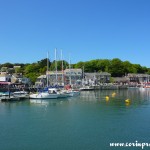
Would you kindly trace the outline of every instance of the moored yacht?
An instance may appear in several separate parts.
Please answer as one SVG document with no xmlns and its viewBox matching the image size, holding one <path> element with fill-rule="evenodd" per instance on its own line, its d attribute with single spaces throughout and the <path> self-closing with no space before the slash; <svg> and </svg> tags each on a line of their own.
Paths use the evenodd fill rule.
<svg viewBox="0 0 150 150">
<path fill-rule="evenodd" d="M 34 94 L 30 94 L 30 98 L 33 99 L 57 99 L 58 98 L 60 94 L 57 92 L 56 88 L 49 88 L 48 90 L 39 92 Z"/>
</svg>

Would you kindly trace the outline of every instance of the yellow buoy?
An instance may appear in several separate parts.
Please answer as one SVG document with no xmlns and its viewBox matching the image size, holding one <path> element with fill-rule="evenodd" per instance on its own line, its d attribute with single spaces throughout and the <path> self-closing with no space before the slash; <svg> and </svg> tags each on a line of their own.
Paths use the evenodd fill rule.
<svg viewBox="0 0 150 150">
<path fill-rule="evenodd" d="M 107 96 L 105 98 L 107 102 L 109 100 L 109 96 Z"/>
<path fill-rule="evenodd" d="M 115 97 L 116 95 L 115 91 L 113 94 L 112 92 L 112 97 Z"/>
<path fill-rule="evenodd" d="M 126 99 L 125 101 L 126 103 L 130 103 L 130 99 Z"/>
</svg>

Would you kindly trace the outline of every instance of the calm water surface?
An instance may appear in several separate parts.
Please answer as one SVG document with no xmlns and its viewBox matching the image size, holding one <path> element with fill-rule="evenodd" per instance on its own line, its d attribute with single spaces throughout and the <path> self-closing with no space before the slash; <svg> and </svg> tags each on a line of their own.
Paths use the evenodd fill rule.
<svg viewBox="0 0 150 150">
<path fill-rule="evenodd" d="M 73 150 L 98 150 L 121 149 L 142 149 L 135 147 L 109 147 L 110 143 L 115 142 L 135 142 L 136 140 L 139 142 L 146 142 L 150 143 L 150 90 L 142 91 L 138 89 L 129 89 L 131 90 L 107 91 L 91 91 L 81 92 L 81 96 L 66 99 L 50 100 L 28 100 L 20 102 L 0 102 L 0 149 L 3 150 Z M 130 103 L 125 103 L 125 99 L 130 99 Z M 109 99 L 106 99 L 106 96 L 109 96 Z M 112 95 L 115 91 L 116 95 Z"/>
</svg>

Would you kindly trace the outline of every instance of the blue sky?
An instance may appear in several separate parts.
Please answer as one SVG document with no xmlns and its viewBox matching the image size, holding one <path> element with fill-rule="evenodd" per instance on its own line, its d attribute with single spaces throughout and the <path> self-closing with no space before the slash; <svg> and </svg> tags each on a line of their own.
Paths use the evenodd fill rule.
<svg viewBox="0 0 150 150">
<path fill-rule="evenodd" d="M 64 60 L 69 60 L 69 55 L 72 63 L 76 63 L 80 61 L 86 61 L 94 59 L 109 59 L 118 58 L 124 61 L 128 60 L 132 63 L 139 64 L 143 66 L 150 67 L 149 59 L 150 41 L 150 0 L 0 0 L 0 64 L 8 62 L 15 63 L 32 63 L 40 60 L 46 58 L 48 50 L 50 55 L 50 59 L 54 61 L 54 49 L 57 48 L 58 52 L 58 58 L 60 58 L 60 51 L 62 48 Z"/>
</svg>

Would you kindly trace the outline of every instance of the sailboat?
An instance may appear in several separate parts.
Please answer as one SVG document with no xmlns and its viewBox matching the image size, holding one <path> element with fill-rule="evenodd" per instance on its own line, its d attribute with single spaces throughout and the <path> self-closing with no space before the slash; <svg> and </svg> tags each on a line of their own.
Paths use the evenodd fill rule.
<svg viewBox="0 0 150 150">
<path fill-rule="evenodd" d="M 70 56 L 69 58 L 69 85 L 67 85 L 65 86 L 65 90 L 64 90 L 68 95 L 68 97 L 71 97 L 80 95 L 80 91 L 79 90 L 75 90 L 71 88 L 72 83 L 71 78 L 71 65 Z"/>
<path fill-rule="evenodd" d="M 59 98 L 60 94 L 56 88 L 49 88 L 48 85 L 49 87 L 48 82 L 48 75 L 49 61 L 49 55 L 47 52 L 47 73 L 46 71 L 47 79 L 47 88 L 43 89 L 45 90 L 39 91 L 38 92 L 34 94 L 30 94 L 30 98 L 33 99 L 54 99 Z"/>
<path fill-rule="evenodd" d="M 33 99 L 55 99 L 59 97 L 59 94 L 57 93 L 57 89 L 56 91 L 53 87 L 53 89 L 49 89 L 45 91 L 40 91 L 42 92 L 38 91 L 40 92 L 34 94 L 30 94 L 30 98 Z"/>
<path fill-rule="evenodd" d="M 75 91 L 70 88 L 66 89 L 62 89 L 58 90 L 59 94 L 59 98 L 66 98 L 67 97 L 79 95 L 79 91 Z M 63 65 L 63 58 L 62 51 L 61 49 L 61 54 L 62 68 L 62 86 L 64 86 L 64 73 L 63 68 L 64 70 Z M 57 82 L 57 52 L 55 49 L 55 61 L 56 65 L 55 63 L 56 75 L 56 84 Z M 70 86 L 71 84 L 71 73 L 69 77 L 70 79 Z M 70 63 L 69 64 L 69 69 L 70 67 Z M 68 61 L 70 62 L 70 60 Z"/>
<path fill-rule="evenodd" d="M 48 69 L 49 65 L 48 64 L 49 60 L 47 55 L 47 74 L 46 72 L 47 78 L 47 86 L 44 90 L 40 91 L 38 91 L 38 92 L 34 94 L 30 94 L 30 98 L 33 99 L 51 99 L 64 98 L 72 96 L 75 96 L 80 94 L 80 92 L 72 89 L 71 88 L 66 90 L 65 88 L 64 90 L 54 87 L 49 87 L 48 80 Z M 56 86 L 58 86 L 57 68 L 57 49 L 55 49 L 55 67 L 56 79 L 55 83 L 56 81 Z M 70 75 L 70 86 L 71 84 L 71 73 Z M 70 64 L 69 67 L 70 69 Z M 62 75 L 63 77 L 63 74 Z M 62 81 L 63 83 L 63 80 Z"/>
</svg>

